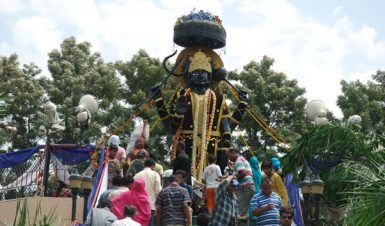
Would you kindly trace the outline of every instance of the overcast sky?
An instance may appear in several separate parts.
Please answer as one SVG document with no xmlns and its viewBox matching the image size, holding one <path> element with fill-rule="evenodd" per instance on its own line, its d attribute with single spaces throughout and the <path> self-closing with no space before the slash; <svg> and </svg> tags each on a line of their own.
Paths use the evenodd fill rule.
<svg viewBox="0 0 385 226">
<path fill-rule="evenodd" d="M 227 47 L 220 54 L 228 70 L 240 69 L 251 60 L 260 61 L 265 54 L 275 59 L 274 70 L 285 73 L 290 79 L 297 79 L 301 87 L 305 87 L 307 100 L 322 99 L 331 111 L 341 117 L 341 113 L 336 104 L 337 96 L 341 93 L 339 82 L 343 79 L 350 81 L 358 79 L 365 82 L 378 70 L 384 70 L 385 60 L 385 42 L 384 19 L 380 17 L 385 5 L 385 1 L 361 1 L 357 0 L 343 1 L 324 0 L 320 1 L 296 0 L 289 1 L 281 0 L 205 0 L 201 1 L 173 0 L 48 0 L 0 0 L 0 55 L 7 56 L 12 53 L 17 53 L 22 63 L 34 62 L 47 73 L 47 53 L 55 48 L 59 48 L 60 43 L 69 36 L 75 36 L 78 42 L 87 41 L 92 43 L 94 51 L 100 52 L 105 61 L 128 60 L 140 49 L 145 49 L 152 57 L 163 58 L 176 48 L 172 41 L 174 23 L 179 16 L 189 13 L 193 8 L 207 10 L 221 17 L 227 33 Z"/>
</svg>

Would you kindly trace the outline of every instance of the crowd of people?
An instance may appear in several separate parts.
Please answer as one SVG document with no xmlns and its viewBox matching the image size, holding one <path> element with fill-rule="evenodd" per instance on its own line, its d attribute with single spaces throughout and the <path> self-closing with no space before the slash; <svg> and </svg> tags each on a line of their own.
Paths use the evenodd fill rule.
<svg viewBox="0 0 385 226">
<path fill-rule="evenodd" d="M 144 142 L 140 141 L 136 143 L 131 152 L 127 156 L 119 154 L 120 150 L 119 142 L 109 142 L 108 152 L 109 156 L 109 177 L 108 190 L 101 194 L 96 207 L 91 210 L 84 225 L 112 225 L 171 226 L 192 225 L 192 216 L 197 215 L 197 224 L 203 226 L 209 225 L 213 226 L 258 225 L 283 225 L 288 226 L 295 225 L 293 219 L 295 214 L 290 202 L 283 178 L 280 174 L 280 164 L 278 159 L 266 159 L 260 164 L 255 156 L 247 159 L 234 148 L 229 148 L 225 150 L 229 165 L 223 171 L 216 163 L 216 156 L 208 155 L 208 166 L 203 170 L 202 181 L 197 181 L 191 174 L 190 158 L 184 151 L 185 147 L 183 142 L 177 143 L 177 156 L 170 164 L 170 168 L 163 173 L 163 167 L 156 161 L 156 155 L 147 152 Z"/>
</svg>

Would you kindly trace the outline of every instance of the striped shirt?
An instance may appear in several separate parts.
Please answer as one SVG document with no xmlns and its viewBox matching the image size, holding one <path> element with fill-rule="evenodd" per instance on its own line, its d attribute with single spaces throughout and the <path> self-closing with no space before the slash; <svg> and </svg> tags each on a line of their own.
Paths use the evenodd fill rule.
<svg viewBox="0 0 385 226">
<path fill-rule="evenodd" d="M 257 217 L 257 224 L 255 225 L 268 226 L 266 225 L 273 226 L 279 226 L 280 224 L 280 215 L 279 210 L 282 205 L 282 201 L 280 197 L 274 192 L 271 193 L 270 197 L 265 196 L 262 192 L 262 191 L 257 194 L 255 194 L 251 200 L 250 205 L 250 210 L 253 211 L 258 208 L 263 207 L 269 204 L 269 203 L 273 203 L 275 208 L 274 209 L 263 212 L 260 216 Z"/>
<path fill-rule="evenodd" d="M 188 204 L 191 202 L 189 196 L 187 189 L 182 187 L 171 184 L 167 187 L 161 190 L 156 200 L 155 204 L 161 208 L 161 213 L 162 225 L 170 225 L 168 224 L 177 225 L 186 225 L 186 219 L 183 208 L 184 203 Z"/>
<path fill-rule="evenodd" d="M 233 173 L 235 176 L 238 172 L 245 171 L 246 176 L 239 180 L 240 186 L 245 186 L 249 184 L 254 184 L 253 180 L 251 167 L 249 163 L 243 156 L 239 156 L 236 161 L 234 167 L 234 171 Z"/>
</svg>

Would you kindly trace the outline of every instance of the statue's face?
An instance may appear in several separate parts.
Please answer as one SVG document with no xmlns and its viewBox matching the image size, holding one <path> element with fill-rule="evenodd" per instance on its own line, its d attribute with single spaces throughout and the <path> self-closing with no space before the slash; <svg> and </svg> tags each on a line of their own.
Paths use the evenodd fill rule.
<svg viewBox="0 0 385 226">
<path fill-rule="evenodd" d="M 198 94 L 204 94 L 209 87 L 210 87 L 212 80 L 211 74 L 208 72 L 204 70 L 200 69 L 193 71 L 189 74 L 188 85 L 188 87 L 192 89 L 192 91 Z"/>
</svg>

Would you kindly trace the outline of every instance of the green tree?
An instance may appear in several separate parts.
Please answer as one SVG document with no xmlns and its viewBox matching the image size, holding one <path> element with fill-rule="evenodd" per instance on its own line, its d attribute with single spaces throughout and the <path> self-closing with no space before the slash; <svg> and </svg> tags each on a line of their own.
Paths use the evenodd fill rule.
<svg viewBox="0 0 385 226">
<path fill-rule="evenodd" d="M 362 119 L 362 130 L 365 131 L 373 129 L 378 132 L 385 132 L 385 110 L 384 112 L 385 106 L 385 71 L 377 71 L 376 75 L 372 75 L 373 81 L 368 81 L 366 85 L 357 80 L 357 81 L 348 82 L 344 80 L 341 81 L 342 91 L 342 95 L 338 96 L 337 104 L 341 109 L 345 118 L 348 118 L 353 115 L 360 115 Z"/>
<path fill-rule="evenodd" d="M 241 73 L 233 72 L 229 74 L 229 78 L 234 81 L 239 82 L 241 88 L 246 90 L 249 94 L 249 102 L 250 106 L 263 117 L 271 128 L 278 132 L 285 140 L 289 142 L 298 137 L 304 126 L 305 119 L 304 110 L 306 100 L 303 96 L 305 89 L 299 87 L 296 80 L 289 80 L 284 73 L 275 72 L 271 68 L 275 60 L 265 56 L 259 63 L 253 61 L 243 67 Z M 260 154 L 265 153 L 268 149 L 272 149 L 276 150 L 277 144 L 249 115 L 245 115 L 240 126 L 240 130 L 245 130 L 248 141 L 252 146 L 261 152 Z"/>
<path fill-rule="evenodd" d="M 5 87 L 5 76 L 1 76 L 0 78 L 0 117 L 2 117 L 6 116 L 6 107 L 5 100 L 6 96 Z M 5 141 L 5 132 L 2 128 L 0 131 L 0 144 L 3 144 Z M 2 75 L 3 71 L 3 67 L 1 65 L 0 70 L 0 75 Z"/>
<path fill-rule="evenodd" d="M 4 84 L 3 85 L 5 113 L 5 121 L 18 129 L 17 133 L 10 137 L 10 141 L 12 144 L 14 149 L 19 148 L 27 148 L 35 145 L 39 137 L 37 128 L 41 123 L 42 120 L 40 112 L 40 108 L 43 101 L 44 90 L 42 86 L 40 86 L 36 77 L 41 71 L 37 66 L 32 63 L 24 66 L 20 69 L 18 58 L 16 54 L 14 54 L 9 57 L 1 57 L 0 62 L 0 76 L 3 80 Z"/>
<path fill-rule="evenodd" d="M 79 133 L 77 124 L 75 107 L 78 106 L 81 96 L 88 94 L 94 95 L 100 102 L 100 108 L 90 127 L 87 131 L 85 135 L 91 141 L 95 141 L 99 139 L 101 135 L 100 133 L 101 129 L 112 125 L 112 123 L 124 110 L 124 106 L 120 102 L 122 95 L 122 85 L 118 76 L 115 72 L 115 67 L 113 63 L 105 63 L 99 53 L 91 53 L 91 44 L 88 42 L 77 43 L 75 37 L 71 37 L 64 40 L 61 44 L 59 49 L 55 49 L 49 53 L 48 68 L 52 76 L 52 80 L 46 79 L 40 81 L 45 84 L 46 90 L 51 102 L 55 103 L 58 107 L 58 111 L 63 115 L 65 126 L 61 142 L 76 143 L 79 138 Z"/>
</svg>

